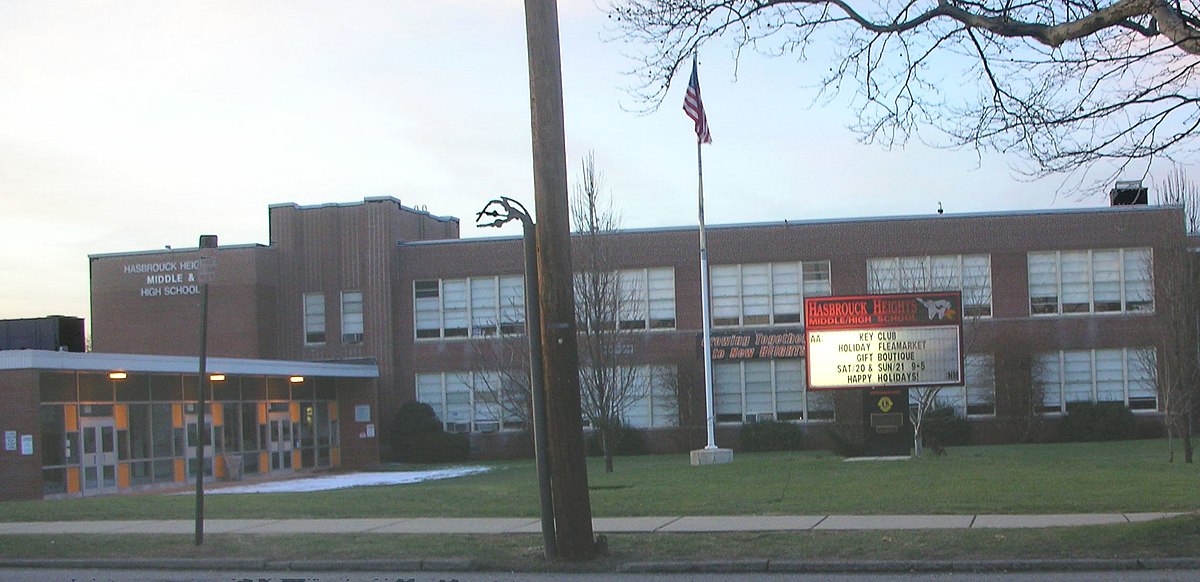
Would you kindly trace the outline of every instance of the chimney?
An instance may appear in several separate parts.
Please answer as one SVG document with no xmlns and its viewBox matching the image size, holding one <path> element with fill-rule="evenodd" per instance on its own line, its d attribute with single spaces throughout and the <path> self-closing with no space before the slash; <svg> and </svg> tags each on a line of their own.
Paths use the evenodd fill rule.
<svg viewBox="0 0 1200 582">
<path fill-rule="evenodd" d="M 1110 206 L 1131 205 L 1146 205 L 1148 202 L 1148 189 L 1142 186 L 1142 182 L 1139 180 L 1132 181 L 1117 181 L 1110 193 Z"/>
</svg>

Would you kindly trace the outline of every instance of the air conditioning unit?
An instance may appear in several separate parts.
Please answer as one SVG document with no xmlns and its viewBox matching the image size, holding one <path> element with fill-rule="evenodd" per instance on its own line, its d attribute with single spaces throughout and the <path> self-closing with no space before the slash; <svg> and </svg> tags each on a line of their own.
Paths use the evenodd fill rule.
<svg viewBox="0 0 1200 582">
<path fill-rule="evenodd" d="M 477 431 L 483 433 L 493 433 L 499 431 L 500 427 L 500 423 L 496 421 L 490 421 L 486 422 L 477 422 L 476 427 Z"/>
<path fill-rule="evenodd" d="M 446 432 L 451 433 L 471 433 L 471 424 L 468 422 L 448 422 L 446 425 Z"/>
<path fill-rule="evenodd" d="M 748 415 L 748 419 L 750 422 L 754 422 L 775 421 L 775 413 L 755 413 Z"/>
</svg>

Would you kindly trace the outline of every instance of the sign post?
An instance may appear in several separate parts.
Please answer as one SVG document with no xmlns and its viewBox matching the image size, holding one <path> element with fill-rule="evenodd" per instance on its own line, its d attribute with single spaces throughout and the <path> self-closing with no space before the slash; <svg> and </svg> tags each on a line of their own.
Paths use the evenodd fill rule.
<svg viewBox="0 0 1200 582">
<path fill-rule="evenodd" d="M 209 283 L 215 280 L 216 272 L 218 239 L 217 235 L 201 235 L 199 241 L 199 250 L 200 254 L 198 279 L 201 285 L 200 344 L 198 390 L 197 404 L 196 483 L 195 532 L 195 545 L 202 545 L 204 534 L 204 493 L 203 486 L 205 453 L 204 455 L 206 392 L 209 385 L 206 368 L 207 361 L 207 322 Z"/>
</svg>

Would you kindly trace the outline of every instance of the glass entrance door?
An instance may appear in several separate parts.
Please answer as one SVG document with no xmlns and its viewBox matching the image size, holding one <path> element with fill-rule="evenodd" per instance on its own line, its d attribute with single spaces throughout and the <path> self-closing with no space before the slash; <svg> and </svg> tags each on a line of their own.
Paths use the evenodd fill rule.
<svg viewBox="0 0 1200 582">
<path fill-rule="evenodd" d="M 187 440 L 185 444 L 184 456 L 186 460 L 187 476 L 192 479 L 196 476 L 197 466 L 196 446 L 198 442 L 198 436 L 197 415 L 193 413 L 185 414 Z M 205 414 L 205 420 L 204 443 L 205 447 L 204 458 L 204 474 L 207 478 L 212 476 L 213 459 L 215 455 L 219 454 L 217 447 L 214 447 L 214 429 L 211 414 Z"/>
<path fill-rule="evenodd" d="M 268 440 L 267 447 L 270 460 L 270 471 L 293 470 L 292 453 L 294 445 L 293 427 L 289 412 L 270 412 L 268 418 Z"/>
<path fill-rule="evenodd" d="M 82 489 L 84 493 L 107 491 L 117 489 L 117 435 L 115 419 L 110 417 L 86 417 L 80 419 L 81 429 L 82 461 Z"/>
</svg>

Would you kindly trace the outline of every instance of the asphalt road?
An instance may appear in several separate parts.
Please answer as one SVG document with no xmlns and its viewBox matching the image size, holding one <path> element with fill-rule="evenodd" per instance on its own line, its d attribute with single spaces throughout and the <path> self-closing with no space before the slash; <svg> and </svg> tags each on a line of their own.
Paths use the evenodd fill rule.
<svg viewBox="0 0 1200 582">
<path fill-rule="evenodd" d="M 7 582 L 548 582 L 564 580 L 574 582 L 626 582 L 635 581 L 662 582 L 723 582 L 728 580 L 826 582 L 938 581 L 1021 582 L 1049 581 L 1068 582 L 1179 582 L 1200 580 L 1200 570 L 1126 570 L 1106 572 L 1087 571 L 1069 572 L 979 573 L 855 574 L 632 574 L 598 573 L 571 574 L 563 573 L 442 573 L 420 572 L 415 573 L 367 572 L 335 573 L 325 572 L 120 570 L 34 568 L 30 569 L 0 569 L 0 580 Z"/>
</svg>

